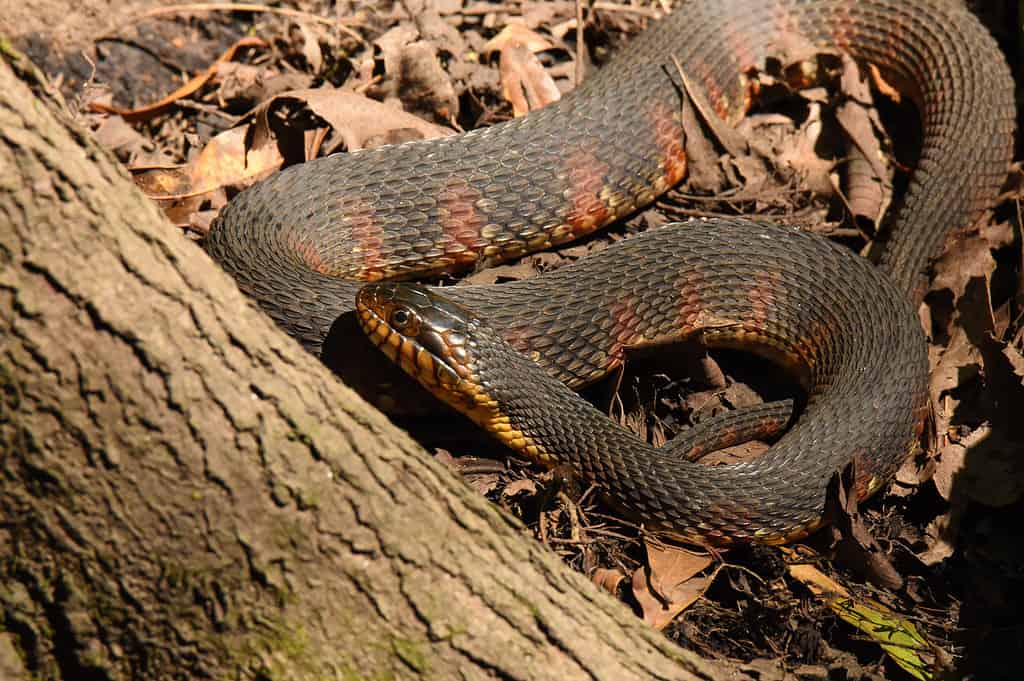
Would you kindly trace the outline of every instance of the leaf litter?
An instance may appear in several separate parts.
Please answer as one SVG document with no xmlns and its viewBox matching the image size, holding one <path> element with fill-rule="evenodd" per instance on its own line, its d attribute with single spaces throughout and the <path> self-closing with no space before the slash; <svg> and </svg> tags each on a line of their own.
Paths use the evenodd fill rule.
<svg viewBox="0 0 1024 681">
<path fill-rule="evenodd" d="M 469 434 L 438 447 L 438 456 L 468 479 L 476 489 L 521 518 L 546 545 L 669 636 L 702 652 L 757 663 L 781 658 L 800 678 L 925 678 L 944 669 L 991 679 L 1018 665 L 1000 652 L 1024 646 L 1009 595 L 1023 578 L 1019 522 L 1023 486 L 1020 407 L 1024 402 L 1024 258 L 1021 251 L 1021 171 L 1017 165 L 994 216 L 957 234 L 940 260 L 921 320 L 930 333 L 932 422 L 924 449 L 903 467 L 889 490 L 859 507 L 844 495 L 841 475 L 832 496 L 835 526 L 791 548 L 747 547 L 712 556 L 663 545 L 603 509 L 597 490 L 579 488 L 569 473 L 542 471 Z M 234 193 L 281 167 L 328 153 L 438 136 L 489 125 L 543 106 L 574 86 L 576 71 L 597 69 L 647 21 L 664 13 L 669 4 L 596 2 L 583 10 L 586 47 L 575 45 L 576 7 L 571 2 L 527 2 L 511 5 L 449 0 L 334 6 L 300 0 L 292 7 L 230 12 L 168 7 L 109 29 L 103 41 L 166 41 L 188 57 L 193 77 L 155 73 L 152 91 L 133 94 L 135 105 L 115 104 L 119 71 L 138 67 L 112 50 L 94 49 L 95 68 L 87 77 L 46 51 L 35 54 L 79 108 L 79 117 L 131 168 L 138 184 L 193 236 L 203 234 L 210 218 Z M 813 229 L 865 254 L 908 166 L 899 152 L 917 118 L 883 74 L 793 40 L 781 48 L 789 55 L 751 77 L 758 107 L 732 126 L 710 118 L 698 91 L 684 106 L 690 178 L 652 209 L 587 242 L 475 274 L 471 279 L 491 281 L 523 278 L 573 260 L 637 230 L 693 215 L 756 215 Z M 703 418 L 794 394 L 794 386 L 778 371 L 741 355 L 686 349 L 637 349 L 624 372 L 585 392 L 597 407 L 659 446 Z M 768 446 L 755 441 L 714 453 L 712 462 L 748 460 Z M 452 424 L 404 423 L 428 445 Z M 188 41 L 200 32 L 215 39 Z"/>
</svg>

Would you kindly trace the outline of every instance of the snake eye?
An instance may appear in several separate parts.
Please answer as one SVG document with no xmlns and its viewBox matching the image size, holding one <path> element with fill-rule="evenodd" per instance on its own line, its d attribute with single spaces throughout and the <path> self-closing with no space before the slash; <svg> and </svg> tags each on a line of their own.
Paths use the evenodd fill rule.
<svg viewBox="0 0 1024 681">
<path fill-rule="evenodd" d="M 392 310 L 390 321 L 391 325 L 398 331 L 402 331 L 412 324 L 413 320 L 413 315 L 407 308 L 399 307 Z"/>
</svg>

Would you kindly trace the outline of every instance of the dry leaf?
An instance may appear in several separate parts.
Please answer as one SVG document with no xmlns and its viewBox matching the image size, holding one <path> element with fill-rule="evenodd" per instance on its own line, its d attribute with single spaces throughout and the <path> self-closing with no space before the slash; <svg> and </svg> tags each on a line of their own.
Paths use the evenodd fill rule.
<svg viewBox="0 0 1024 681">
<path fill-rule="evenodd" d="M 318 41 L 317 34 L 309 24 L 305 22 L 300 22 L 297 24 L 302 40 L 302 54 L 313 73 L 319 73 L 323 64 L 323 54 Z"/>
<path fill-rule="evenodd" d="M 441 121 L 452 121 L 459 115 L 459 101 L 450 78 L 440 63 L 435 45 L 424 41 L 417 41 L 401 48 L 393 60 L 395 68 L 388 71 L 398 95 L 406 111 L 419 113 L 432 116 Z"/>
<path fill-rule="evenodd" d="M 935 276 L 931 287 L 936 290 L 948 289 L 954 293 L 954 305 L 963 294 L 970 280 L 977 277 L 990 281 L 996 265 L 991 252 L 1014 242 L 1014 227 L 1008 221 L 985 226 L 977 234 L 967 238 L 955 233 L 948 243 L 944 253 L 934 264 Z"/>
<path fill-rule="evenodd" d="M 1023 381 L 1024 381 L 1024 356 L 1017 348 L 1008 345 L 1003 349 L 1003 353 L 1012 367 L 1015 375 Z"/>
<path fill-rule="evenodd" d="M 193 164 L 192 177 L 193 184 L 192 191 L 196 193 L 203 193 L 225 186 L 241 187 L 251 185 L 279 168 L 284 161 L 276 143 L 271 139 L 259 146 L 247 146 L 246 141 L 247 128 L 233 128 L 217 135 L 206 145 Z"/>
<path fill-rule="evenodd" d="M 959 533 L 960 525 L 966 501 L 960 498 L 953 500 L 948 511 L 932 520 L 925 530 L 925 541 L 927 548 L 915 556 L 926 566 L 934 566 L 948 558 L 956 551 L 956 538 Z"/>
<path fill-rule="evenodd" d="M 522 46 L 533 52 L 539 52 L 552 49 L 553 45 L 546 37 L 527 28 L 524 24 L 517 22 L 510 22 L 493 38 L 486 43 L 481 51 L 486 55 L 496 51 L 501 51 L 510 46 Z"/>
<path fill-rule="evenodd" d="M 891 167 L 884 163 L 878 136 L 871 119 L 870 112 L 857 102 L 846 102 L 837 109 L 835 116 L 853 145 L 848 149 L 846 160 L 842 168 L 845 179 L 845 192 L 836 188 L 839 195 L 843 197 L 851 215 L 870 221 L 871 225 L 877 228 L 891 201 L 892 189 L 890 178 L 892 173 Z"/>
<path fill-rule="evenodd" d="M 393 73 L 398 71 L 401 52 L 402 48 L 419 38 L 419 31 L 414 25 L 406 23 L 400 23 L 386 32 L 374 41 L 374 45 L 380 50 L 385 72 Z"/>
<path fill-rule="evenodd" d="M 190 165 L 174 168 L 132 169 L 134 181 L 149 197 L 157 201 L 170 220 L 176 224 L 196 226 L 190 217 L 210 194 L 224 187 L 242 187 L 250 185 L 280 168 L 283 159 L 274 140 L 270 140 L 258 147 L 249 147 L 246 142 L 248 127 L 231 128 L 213 138 Z"/>
<path fill-rule="evenodd" d="M 254 114 L 263 120 L 261 124 L 268 132 L 267 114 L 274 104 L 285 99 L 302 102 L 314 113 L 327 122 L 341 138 L 347 150 L 351 151 L 414 139 L 426 139 L 452 135 L 453 131 L 433 124 L 399 109 L 352 92 L 334 88 L 324 87 L 283 93 L 264 103 Z"/>
<path fill-rule="evenodd" d="M 97 129 L 93 133 L 94 138 L 103 146 L 109 149 L 117 151 L 134 150 L 141 150 L 147 148 L 152 148 L 152 143 L 130 125 L 120 116 L 110 116 L 104 118 Z"/>
<path fill-rule="evenodd" d="M 596 585 L 613 595 L 618 596 L 620 583 L 625 579 L 626 575 L 620 569 L 597 568 L 591 576 L 591 581 Z"/>
<path fill-rule="evenodd" d="M 527 478 L 523 478 L 511 482 L 502 489 L 501 496 L 505 499 L 509 499 L 520 494 L 524 494 L 528 496 L 535 495 L 538 490 L 536 481 Z"/>
<path fill-rule="evenodd" d="M 881 547 L 867 528 L 859 511 L 858 497 L 855 491 L 865 480 L 858 480 L 856 460 L 831 477 L 826 494 L 825 516 L 832 521 L 830 530 L 837 541 L 836 549 L 843 563 L 849 566 L 878 586 L 896 591 L 903 586 L 904 580 Z"/>
<path fill-rule="evenodd" d="M 1024 478 L 1019 454 L 1020 443 L 1010 442 L 1000 436 L 990 425 L 986 424 L 977 428 L 959 442 L 951 443 L 941 449 L 939 462 L 933 480 L 942 497 L 950 501 L 955 491 L 964 494 L 971 499 L 991 507 L 1004 507 L 1014 503 L 1024 494 Z"/>
<path fill-rule="evenodd" d="M 795 135 L 793 131 L 793 119 L 776 115 L 763 115 L 751 118 L 749 124 L 740 124 L 740 130 L 749 130 L 748 137 L 752 139 L 752 150 L 756 152 L 758 164 L 751 163 L 751 170 L 743 170 L 743 176 L 748 178 L 748 184 L 755 189 L 767 183 L 770 177 L 762 159 L 768 159 L 772 165 L 790 168 L 800 178 L 801 184 L 820 196 L 829 196 L 834 193 L 835 186 L 829 175 L 834 166 L 833 160 L 820 158 L 816 150 L 823 128 L 821 120 L 821 103 L 809 102 L 806 118 Z M 771 144 L 763 143 L 768 126 L 775 128 Z M 753 183 L 749 174 L 755 174 L 757 184 Z"/>
<path fill-rule="evenodd" d="M 462 283 L 476 285 L 487 285 L 496 283 L 500 281 L 515 281 L 529 278 L 536 275 L 538 271 L 531 257 L 509 265 L 501 265 L 493 267 L 487 267 L 464 278 Z"/>
<path fill-rule="evenodd" d="M 700 597 L 712 583 L 721 566 L 716 567 L 710 575 L 700 576 L 714 561 L 710 555 L 691 552 L 677 547 L 657 546 L 647 540 L 648 568 L 637 568 L 632 577 L 632 587 L 633 593 L 643 612 L 644 621 L 656 629 L 662 629 Z"/>
<path fill-rule="evenodd" d="M 509 46 L 501 50 L 500 68 L 503 94 L 512 106 L 514 115 L 520 117 L 560 99 L 561 93 L 554 81 L 534 54 L 524 46 Z"/>
<path fill-rule="evenodd" d="M 438 52 L 448 55 L 452 58 L 461 59 L 469 50 L 465 39 L 459 30 L 443 19 L 437 11 L 428 9 L 421 13 L 417 13 L 414 19 L 422 39 L 430 42 L 437 47 Z"/>
<path fill-rule="evenodd" d="M 518 117 L 560 99 L 561 93 L 552 77 L 544 68 L 534 53 L 550 49 L 554 46 L 543 36 L 527 28 L 522 23 L 510 23 L 484 46 L 483 53 L 488 54 L 494 51 L 500 51 L 500 67 L 504 97 L 512 104 L 514 115 Z"/>
</svg>

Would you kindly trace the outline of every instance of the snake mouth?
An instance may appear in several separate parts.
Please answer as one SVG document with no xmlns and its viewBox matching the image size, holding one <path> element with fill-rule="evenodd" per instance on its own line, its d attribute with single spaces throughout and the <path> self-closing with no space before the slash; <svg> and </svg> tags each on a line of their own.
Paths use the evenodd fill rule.
<svg viewBox="0 0 1024 681">
<path fill-rule="evenodd" d="M 369 339 L 389 358 L 436 396 L 457 408 L 473 401 L 473 374 L 466 349 L 465 320 L 468 312 L 448 301 L 434 295 L 424 286 L 406 283 L 379 283 L 363 286 L 356 295 L 356 311 L 360 326 Z"/>
</svg>

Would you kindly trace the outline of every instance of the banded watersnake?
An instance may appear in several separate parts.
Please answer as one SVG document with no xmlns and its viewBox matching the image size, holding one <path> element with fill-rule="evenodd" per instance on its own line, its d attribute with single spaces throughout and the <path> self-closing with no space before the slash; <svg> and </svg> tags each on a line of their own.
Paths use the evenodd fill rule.
<svg viewBox="0 0 1024 681">
<path fill-rule="evenodd" d="M 896 213 L 882 267 L 908 301 L 920 301 L 922 276 L 951 229 L 970 225 L 989 206 L 1008 169 L 1014 118 L 1013 85 L 998 47 L 977 20 L 956 0 L 774 0 L 692 0 L 637 38 L 616 60 L 557 103 L 518 120 L 452 137 L 323 158 L 287 169 L 237 196 L 218 217 L 208 238 L 208 250 L 282 327 L 315 353 L 336 317 L 350 310 L 361 282 L 462 269 L 568 241 L 643 207 L 683 177 L 686 163 L 678 113 L 682 91 L 675 59 L 702 89 L 715 111 L 728 123 L 741 118 L 750 102 L 744 74 L 793 39 L 820 46 L 834 46 L 874 65 L 909 90 L 922 115 L 923 146 L 906 194 Z M 781 229 L 729 221 L 688 229 L 676 227 L 624 244 L 568 270 L 514 285 L 446 288 L 446 295 L 498 329 L 511 345 L 570 386 L 589 382 L 618 365 L 635 330 L 682 322 L 705 330 L 706 341 L 732 344 L 749 337 L 775 358 L 800 367 L 811 391 L 808 411 L 768 454 L 744 468 L 688 466 L 686 482 L 654 462 L 627 464 L 612 455 L 599 456 L 581 473 L 611 487 L 640 519 L 714 542 L 735 539 L 783 540 L 803 531 L 822 510 L 824 482 L 835 468 L 856 457 L 865 473 L 861 493 L 888 475 L 912 442 L 924 405 L 924 342 L 907 301 L 893 303 L 894 291 L 851 255 Z M 853 391 L 834 392 L 845 371 L 873 381 Z M 646 255 L 631 265 L 622 264 L 631 247 Z M 719 320 L 734 331 L 706 336 Z M 678 274 L 660 267 L 662 261 L 679 265 Z"/>
</svg>

